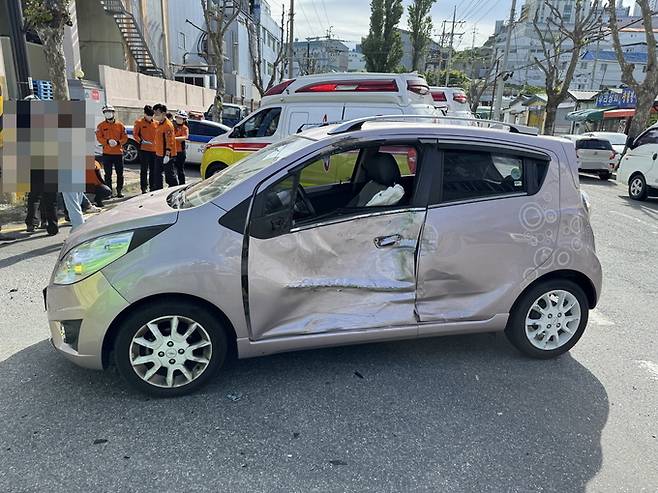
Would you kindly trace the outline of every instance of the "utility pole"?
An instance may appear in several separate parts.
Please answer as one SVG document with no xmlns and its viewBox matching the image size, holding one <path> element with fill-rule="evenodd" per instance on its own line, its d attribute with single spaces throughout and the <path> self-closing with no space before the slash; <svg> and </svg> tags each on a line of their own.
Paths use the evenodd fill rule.
<svg viewBox="0 0 658 493">
<path fill-rule="evenodd" d="M 442 31 L 440 49 L 440 54 L 438 68 L 439 72 L 442 69 L 444 58 L 445 41 L 446 35 L 446 23 L 445 19 L 442 23 Z"/>
<path fill-rule="evenodd" d="M 285 42 L 286 36 L 284 32 L 285 26 L 285 4 L 282 4 L 282 11 L 281 30 L 281 34 L 282 52 L 283 54 L 283 48 Z M 280 68 L 280 75 L 279 82 L 283 81 L 285 70 L 285 57 L 283 57 Z"/>
<path fill-rule="evenodd" d="M 293 77 L 293 53 L 294 31 L 294 0 L 290 0 L 289 25 L 289 44 L 288 51 L 289 57 L 288 76 L 291 80 Z"/>
<path fill-rule="evenodd" d="M 499 74 L 498 70 L 499 68 L 499 61 L 498 59 L 496 60 L 495 71 L 494 84 L 492 92 L 493 97 L 495 93 L 496 94 L 498 78 Z M 492 102 L 490 108 L 490 115 L 489 120 L 493 119 L 492 115 L 494 103 L 493 98 L 492 96 Z"/>
<path fill-rule="evenodd" d="M 477 26 L 473 26 L 473 34 L 471 52 L 471 69 L 470 74 L 472 80 L 474 78 L 475 64 L 475 40 L 477 32 Z"/>
<path fill-rule="evenodd" d="M 515 9 L 516 5 L 516 0 L 512 0 L 512 6 L 511 6 L 509 22 L 505 47 L 502 63 L 502 72 L 506 72 L 509 54 L 511 39 L 514 26 Z M 504 92 L 504 88 L 505 84 L 503 79 L 497 87 L 495 98 L 494 115 L 494 120 L 500 120 L 502 105 L 502 100 Z"/>
<path fill-rule="evenodd" d="M 456 19 L 456 6 L 454 6 L 453 15 L 452 25 L 450 37 L 450 43 L 448 55 L 448 60 L 446 69 L 445 86 L 449 86 L 449 78 L 452 60 L 452 55 L 454 38 L 454 34 Z"/>
<path fill-rule="evenodd" d="M 8 5 L 9 29 L 15 69 L 17 74 L 18 96 L 21 99 L 34 93 L 31 85 L 31 81 L 26 39 L 23 18 L 21 0 L 9 0 Z"/>
</svg>

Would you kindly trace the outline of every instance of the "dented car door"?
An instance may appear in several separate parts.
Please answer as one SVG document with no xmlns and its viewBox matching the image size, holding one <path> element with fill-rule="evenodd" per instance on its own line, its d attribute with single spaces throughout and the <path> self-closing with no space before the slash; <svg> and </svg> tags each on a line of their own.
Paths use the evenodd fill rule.
<svg viewBox="0 0 658 493">
<path fill-rule="evenodd" d="M 328 217 L 324 214 L 315 221 L 306 221 L 297 226 L 293 220 L 287 228 L 285 214 L 257 212 L 266 230 L 265 234 L 258 234 L 252 215 L 247 256 L 248 313 L 252 340 L 289 336 L 337 333 L 367 329 L 408 328 L 412 337 L 416 334 L 415 300 L 416 296 L 416 274 L 415 261 L 422 228 L 425 219 L 427 198 L 416 200 L 422 194 L 414 192 L 407 202 L 387 208 L 361 208 L 355 212 Z M 261 186 L 253 207 L 259 211 L 258 196 L 270 195 L 266 208 L 274 202 L 287 204 L 292 211 L 305 206 L 298 202 L 305 193 L 302 185 L 309 182 L 302 177 L 284 174 Z M 382 146 L 379 151 L 394 154 L 403 169 L 402 180 L 408 183 L 415 179 L 416 151 L 398 155 L 400 148 Z M 269 230 L 279 228 L 282 232 L 270 234 Z M 356 156 L 351 150 L 342 156 Z M 302 190 L 296 196 L 291 190 Z"/>
<path fill-rule="evenodd" d="M 250 238 L 248 271 L 250 320 L 253 339 L 343 331 L 379 327 L 403 326 L 415 323 L 414 312 L 416 280 L 414 258 L 426 209 L 408 209 L 389 213 L 367 215 L 329 224 L 321 224 L 268 239 Z"/>
</svg>

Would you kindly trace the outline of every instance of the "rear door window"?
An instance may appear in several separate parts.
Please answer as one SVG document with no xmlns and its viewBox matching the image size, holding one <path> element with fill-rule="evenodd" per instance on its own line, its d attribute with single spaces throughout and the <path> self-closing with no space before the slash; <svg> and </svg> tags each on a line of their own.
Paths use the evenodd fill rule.
<svg viewBox="0 0 658 493">
<path fill-rule="evenodd" d="M 527 194 L 532 194 L 537 192 L 541 186 L 548 170 L 548 161 L 544 161 L 510 153 L 499 153 L 487 151 L 465 151 L 461 149 L 446 149 L 443 154 L 443 173 L 441 182 L 441 202 L 451 202 L 500 197 L 508 195 Z"/>
</svg>

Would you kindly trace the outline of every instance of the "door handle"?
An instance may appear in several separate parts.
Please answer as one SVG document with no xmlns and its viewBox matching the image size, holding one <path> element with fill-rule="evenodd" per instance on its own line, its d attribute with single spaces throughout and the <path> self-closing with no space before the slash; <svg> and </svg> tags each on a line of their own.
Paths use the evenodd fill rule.
<svg viewBox="0 0 658 493">
<path fill-rule="evenodd" d="M 402 236 L 398 234 L 377 237 L 374 239 L 374 243 L 377 248 L 381 248 L 386 247 L 397 245 L 402 240 Z"/>
<path fill-rule="evenodd" d="M 654 153 L 652 157 L 653 160 L 656 161 L 654 160 L 658 159 L 658 153 Z"/>
</svg>

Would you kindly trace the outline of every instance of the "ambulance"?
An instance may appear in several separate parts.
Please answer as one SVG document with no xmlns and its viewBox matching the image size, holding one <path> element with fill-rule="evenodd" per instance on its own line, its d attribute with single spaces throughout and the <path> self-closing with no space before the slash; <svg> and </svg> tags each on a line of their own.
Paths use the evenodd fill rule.
<svg viewBox="0 0 658 493">
<path fill-rule="evenodd" d="M 201 164 L 201 176 L 207 178 L 244 158 L 248 155 L 288 136 L 313 127 L 365 117 L 381 115 L 437 115 L 428 84 L 422 76 L 416 73 L 400 74 L 372 73 L 327 73 L 300 77 L 284 81 L 268 90 L 261 100 L 261 107 L 238 123 L 230 132 L 212 139 L 205 147 Z"/>
</svg>

